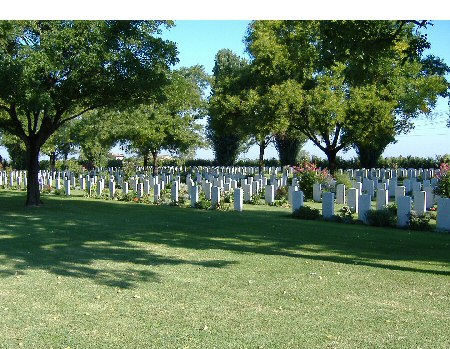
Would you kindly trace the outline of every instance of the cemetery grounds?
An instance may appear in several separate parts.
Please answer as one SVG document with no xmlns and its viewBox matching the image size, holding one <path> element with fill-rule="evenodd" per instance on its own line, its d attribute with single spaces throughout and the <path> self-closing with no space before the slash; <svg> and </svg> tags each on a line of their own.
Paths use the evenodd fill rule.
<svg viewBox="0 0 450 349">
<path fill-rule="evenodd" d="M 24 208 L 25 195 L 22 191 L 3 190 L 0 196 L 0 348 L 450 348 L 450 235 L 446 234 L 292 219 L 288 208 L 246 205 L 243 212 L 196 209 L 88 199 L 74 193 L 70 197 L 43 195 L 44 207 Z"/>
</svg>

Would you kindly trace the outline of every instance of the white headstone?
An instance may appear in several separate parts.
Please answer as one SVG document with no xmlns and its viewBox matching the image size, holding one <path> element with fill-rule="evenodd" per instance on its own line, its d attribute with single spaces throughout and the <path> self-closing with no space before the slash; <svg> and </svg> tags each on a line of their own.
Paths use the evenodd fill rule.
<svg viewBox="0 0 450 349">
<path fill-rule="evenodd" d="M 313 186 L 313 200 L 316 202 L 320 202 L 321 200 L 322 193 L 321 188 L 321 184 L 319 183 L 314 183 Z"/>
<path fill-rule="evenodd" d="M 324 192 L 322 195 L 322 214 L 324 218 L 330 218 L 335 215 L 334 214 L 334 193 L 330 192 Z"/>
<path fill-rule="evenodd" d="M 397 226 L 402 227 L 408 226 L 409 216 L 411 212 L 411 207 L 412 201 L 410 196 L 400 196 L 399 198 L 398 196 L 397 206 L 398 204 L 397 213 Z"/>
<path fill-rule="evenodd" d="M 418 216 L 424 216 L 426 211 L 426 192 L 424 191 L 413 191 L 413 204 L 414 210 Z"/>
<path fill-rule="evenodd" d="M 245 184 L 242 189 L 243 189 L 244 192 L 243 195 L 244 202 L 248 202 L 251 201 L 252 193 L 252 185 L 248 184 Z"/>
<path fill-rule="evenodd" d="M 172 182 L 171 193 L 171 199 L 173 203 L 178 203 L 179 199 L 179 182 L 175 180 Z"/>
<path fill-rule="evenodd" d="M 379 189 L 378 191 L 377 189 L 376 204 L 376 208 L 377 210 L 381 210 L 385 209 L 388 204 L 388 191 L 383 189 Z"/>
<path fill-rule="evenodd" d="M 199 200 L 199 187 L 196 185 L 190 187 L 190 191 L 191 207 L 195 207 Z"/>
<path fill-rule="evenodd" d="M 397 186 L 395 189 L 395 201 L 398 206 L 398 199 L 406 195 L 406 190 L 405 186 Z"/>
<path fill-rule="evenodd" d="M 358 206 L 359 192 L 357 188 L 350 188 L 348 191 L 348 205 L 350 208 L 352 212 L 358 213 Z"/>
<path fill-rule="evenodd" d="M 338 184 L 336 187 L 336 203 L 339 204 L 346 204 L 346 198 L 345 196 L 346 188 L 344 184 Z"/>
<path fill-rule="evenodd" d="M 304 195 L 302 191 L 294 191 L 292 194 L 292 212 L 296 211 L 297 210 L 304 205 Z"/>
<path fill-rule="evenodd" d="M 270 205 L 271 204 L 273 204 L 275 200 L 275 190 L 274 185 L 266 185 L 265 190 L 265 202 Z"/>
<path fill-rule="evenodd" d="M 235 188 L 237 189 L 234 189 L 234 210 L 238 211 L 242 211 L 243 209 L 243 189 L 239 188 Z"/>
<path fill-rule="evenodd" d="M 440 231 L 445 231 L 450 232 L 450 198 L 439 198 L 437 204 L 437 220 L 436 229 Z"/>
<path fill-rule="evenodd" d="M 154 201 L 155 203 L 159 201 L 160 197 L 161 189 L 160 184 L 155 184 L 154 187 Z"/>
<path fill-rule="evenodd" d="M 72 195 L 71 194 L 71 192 L 70 181 L 66 179 L 65 181 L 64 179 L 64 184 L 65 194 L 68 196 Z"/>
<path fill-rule="evenodd" d="M 212 191 L 211 206 L 214 208 L 218 206 L 220 202 L 220 187 L 216 186 L 214 186 L 212 187 Z"/>
<path fill-rule="evenodd" d="M 110 180 L 109 184 L 109 188 L 110 198 L 114 198 L 115 190 L 115 182 L 112 180 Z"/>
<path fill-rule="evenodd" d="M 358 219 L 365 223 L 366 224 L 368 223 L 367 219 L 366 214 L 371 208 L 371 196 L 367 194 L 364 194 L 359 196 L 358 201 Z"/>
<path fill-rule="evenodd" d="M 427 210 L 434 206 L 435 201 L 434 198 L 433 188 L 431 187 L 425 187 L 424 190 L 426 193 L 426 208 Z"/>
</svg>

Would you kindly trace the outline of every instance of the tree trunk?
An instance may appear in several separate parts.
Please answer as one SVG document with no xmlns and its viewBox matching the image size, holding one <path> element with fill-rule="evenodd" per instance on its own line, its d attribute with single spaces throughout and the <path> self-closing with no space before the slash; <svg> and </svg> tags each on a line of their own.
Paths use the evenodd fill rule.
<svg viewBox="0 0 450 349">
<path fill-rule="evenodd" d="M 278 152 L 281 166 L 292 165 L 296 164 L 297 160 L 297 157 L 303 142 L 299 139 L 282 136 L 277 136 L 275 139 L 275 146 Z"/>
<path fill-rule="evenodd" d="M 355 144 L 355 149 L 358 155 L 360 162 L 360 166 L 368 169 L 377 167 L 377 163 L 387 145 L 380 143 L 376 143 L 365 145 L 367 144 L 361 144 L 357 143 L 359 144 Z"/>
<path fill-rule="evenodd" d="M 52 172 L 55 171 L 56 165 L 56 152 L 51 152 L 50 155 L 50 169 Z"/>
<path fill-rule="evenodd" d="M 38 178 L 39 164 L 39 153 L 40 147 L 36 139 L 31 138 L 27 144 L 27 193 L 26 206 L 40 206 L 44 203 L 40 199 L 40 194 Z"/>
<path fill-rule="evenodd" d="M 262 170 L 264 166 L 264 156 L 265 146 L 264 142 L 263 142 L 259 144 L 259 164 L 258 162 L 259 173 L 262 174 Z"/>
<path fill-rule="evenodd" d="M 144 154 L 143 159 L 143 161 L 144 171 L 148 166 L 149 155 L 148 154 Z"/>
<path fill-rule="evenodd" d="M 326 153 L 328 161 L 330 174 L 333 175 L 335 174 L 337 163 L 336 165 L 337 152 L 334 150 L 327 149 Z"/>
<path fill-rule="evenodd" d="M 153 174 L 154 176 L 158 175 L 157 158 L 158 152 L 156 151 L 151 151 L 151 152 L 153 159 Z"/>
</svg>

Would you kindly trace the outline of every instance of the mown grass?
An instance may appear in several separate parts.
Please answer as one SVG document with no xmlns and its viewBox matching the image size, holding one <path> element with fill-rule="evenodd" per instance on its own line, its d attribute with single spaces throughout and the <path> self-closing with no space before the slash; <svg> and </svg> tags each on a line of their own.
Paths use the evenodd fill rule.
<svg viewBox="0 0 450 349">
<path fill-rule="evenodd" d="M 38 208 L 24 208 L 25 197 L 22 192 L 0 191 L 0 348 L 335 348 L 450 348 L 450 235 L 291 219 L 286 209 L 246 205 L 244 212 L 208 211 L 162 206 L 50 196 L 44 198 L 45 206 Z"/>
</svg>

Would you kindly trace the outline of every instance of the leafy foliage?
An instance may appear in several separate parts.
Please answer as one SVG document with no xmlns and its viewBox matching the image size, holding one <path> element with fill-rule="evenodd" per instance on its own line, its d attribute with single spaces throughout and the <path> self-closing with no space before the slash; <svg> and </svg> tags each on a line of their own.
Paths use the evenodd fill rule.
<svg viewBox="0 0 450 349">
<path fill-rule="evenodd" d="M 450 164 L 446 163 L 442 163 L 440 166 L 439 173 L 437 176 L 438 180 L 437 184 L 434 190 L 434 193 L 444 198 L 450 198 Z"/>
<path fill-rule="evenodd" d="M 396 216 L 391 209 L 385 208 L 387 209 L 379 210 L 370 210 L 366 212 L 366 218 L 369 225 L 381 227 L 395 227 L 396 225 Z"/>
<path fill-rule="evenodd" d="M 187 152 L 203 144 L 200 132 L 202 127 L 195 121 L 204 116 L 206 106 L 203 96 L 203 90 L 206 86 L 208 79 L 202 67 L 197 66 L 190 68 L 184 68 L 171 72 L 168 77 L 170 82 L 163 90 L 164 100 L 156 101 L 151 100 L 125 112 L 119 112 L 120 123 L 116 125 L 118 137 L 128 149 L 144 157 L 144 166 L 147 167 L 150 154 L 153 158 L 153 167 L 157 168 L 157 156 L 164 149 L 178 154 Z"/>
<path fill-rule="evenodd" d="M 212 90 L 208 105 L 207 138 L 211 142 L 217 163 L 223 165 L 231 165 L 236 161 L 244 141 L 244 134 L 241 127 L 243 118 L 244 118 L 239 95 L 242 88 L 242 76 L 248 64 L 245 60 L 241 58 L 228 49 L 222 49 L 215 55 L 215 64 L 213 71 Z"/>
<path fill-rule="evenodd" d="M 320 210 L 318 209 L 307 206 L 303 206 L 293 212 L 292 215 L 293 218 L 308 220 L 316 220 L 320 218 L 321 217 Z"/>
<path fill-rule="evenodd" d="M 38 183 L 38 158 L 40 149 L 51 135 L 63 125 L 71 120 L 80 118 L 87 112 L 101 107 L 112 106 L 122 106 L 139 101 L 145 98 L 161 98 L 161 88 L 166 82 L 166 73 L 170 65 L 176 63 L 176 52 L 175 45 L 156 36 L 161 25 L 170 26 L 171 22 L 155 21 L 1 21 L 0 26 L 0 128 L 20 138 L 26 146 L 28 176 L 27 205 L 41 205 Z"/>
<path fill-rule="evenodd" d="M 252 59 L 251 64 L 259 74 L 258 82 L 268 91 L 273 91 L 271 102 L 272 110 L 285 125 L 286 121 L 303 133 L 326 154 L 330 171 L 334 174 L 337 153 L 353 146 L 357 148 L 363 163 L 374 163 L 388 144 L 394 141 L 396 134 L 409 131 L 412 127 L 411 120 L 421 113 L 429 113 L 435 105 L 438 96 L 447 94 L 448 83 L 444 77 L 449 68 L 438 58 L 422 57 L 424 50 L 430 46 L 427 40 L 416 28 L 427 26 L 425 22 L 401 21 L 255 21 L 250 25 L 245 41 Z"/>
<path fill-rule="evenodd" d="M 313 163 L 306 161 L 304 161 L 298 165 L 293 167 L 294 172 L 294 176 L 298 177 L 300 189 L 304 194 L 306 198 L 312 198 L 313 192 L 313 185 L 316 183 L 324 184 L 330 176 L 326 169 L 321 170 Z"/>
</svg>

